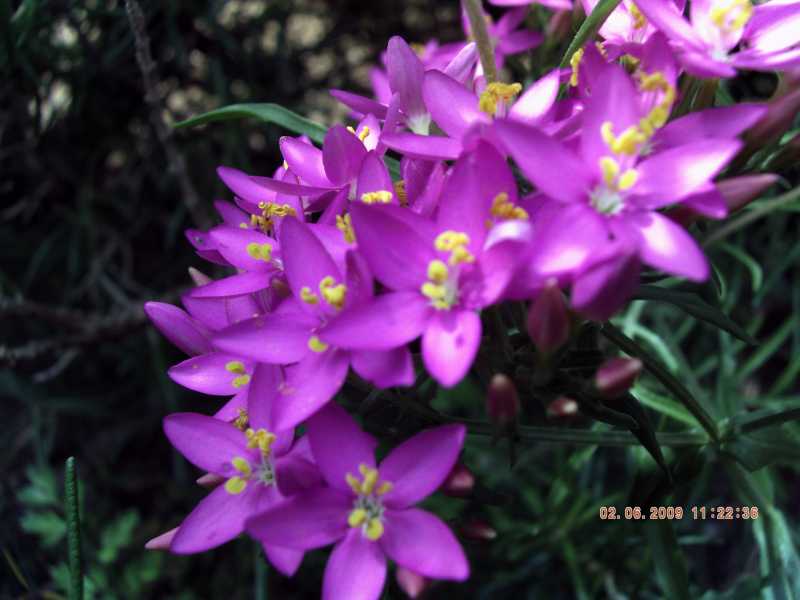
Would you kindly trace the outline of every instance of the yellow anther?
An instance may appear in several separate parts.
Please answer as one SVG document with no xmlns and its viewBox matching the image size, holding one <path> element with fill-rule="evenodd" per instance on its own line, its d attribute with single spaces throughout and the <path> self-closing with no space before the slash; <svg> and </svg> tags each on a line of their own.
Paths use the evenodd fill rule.
<svg viewBox="0 0 800 600">
<path fill-rule="evenodd" d="M 619 191 L 626 191 L 633 187 L 636 183 L 638 179 L 638 172 L 634 169 L 629 169 L 622 173 L 617 183 Z"/>
<path fill-rule="evenodd" d="M 300 296 L 302 301 L 309 304 L 314 305 L 318 304 L 319 300 L 318 295 L 312 292 L 308 286 L 303 286 L 300 291 Z"/>
<path fill-rule="evenodd" d="M 597 41 L 596 43 L 595 41 L 595 46 L 601 55 L 602 56 L 607 59 L 608 58 L 608 54 L 603 41 Z"/>
<path fill-rule="evenodd" d="M 370 135 L 370 131 L 369 127 L 365 125 L 359 133 L 354 128 L 350 126 L 346 127 L 347 130 L 357 137 L 360 141 L 364 142 L 369 135 Z"/>
<path fill-rule="evenodd" d="M 407 206 L 408 200 L 405 181 L 403 180 L 399 180 L 394 183 L 394 191 L 396 195 L 401 206 Z"/>
<path fill-rule="evenodd" d="M 252 472 L 251 466 L 248 460 L 242 457 L 237 456 L 230 461 L 233 466 L 240 474 L 246 478 L 251 476 Z"/>
<path fill-rule="evenodd" d="M 235 476 L 227 480 L 224 487 L 227 492 L 232 495 L 237 495 L 241 493 L 246 488 L 247 484 L 247 480 L 237 476 Z"/>
<path fill-rule="evenodd" d="M 576 87 L 579 82 L 579 69 L 584 53 L 584 49 L 582 48 L 573 53 L 570 59 L 570 64 L 572 71 L 571 77 L 569 82 L 571 87 Z"/>
<path fill-rule="evenodd" d="M 608 188 L 616 188 L 616 181 L 620 171 L 619 165 L 615 159 L 605 156 L 600 159 L 599 163 L 602 173 L 604 182 Z"/>
<path fill-rule="evenodd" d="M 425 282 L 420 288 L 423 295 L 433 300 L 443 300 L 446 296 L 446 288 L 442 285 L 438 285 L 434 283 L 430 282 Z"/>
<path fill-rule="evenodd" d="M 367 204 L 386 204 L 390 203 L 393 197 L 393 192 L 386 190 L 378 190 L 380 191 L 367 192 L 361 195 L 361 201 Z"/>
<path fill-rule="evenodd" d="M 233 424 L 235 427 L 241 431 L 245 431 L 247 429 L 249 421 L 249 416 L 247 410 L 240 408 L 238 410 L 238 416 L 234 419 Z"/>
<path fill-rule="evenodd" d="M 377 469 L 370 469 L 365 473 L 363 473 L 363 477 L 362 490 L 365 495 L 370 495 L 373 491 L 378 480 L 378 473 Z"/>
<path fill-rule="evenodd" d="M 447 230 L 436 237 L 434 244 L 436 249 L 442 251 L 451 251 L 455 248 L 469 244 L 470 240 L 467 234 L 451 230 Z"/>
<path fill-rule="evenodd" d="M 245 374 L 246 372 L 245 365 L 240 361 L 231 361 L 226 363 L 225 368 L 228 372 L 239 374 Z"/>
<path fill-rule="evenodd" d="M 336 226 L 339 231 L 342 232 L 344 238 L 347 243 L 354 243 L 356 240 L 351 218 L 350 213 L 336 216 Z"/>
<path fill-rule="evenodd" d="M 246 245 L 246 251 L 249 256 L 255 260 L 261 260 L 268 262 L 271 260 L 272 246 L 266 243 L 260 244 L 256 242 L 252 242 Z"/>
<path fill-rule="evenodd" d="M 383 481 L 380 485 L 375 492 L 376 495 L 380 496 L 384 495 L 389 492 L 390 492 L 393 487 L 392 483 L 387 481 Z"/>
<path fill-rule="evenodd" d="M 358 527 L 362 525 L 367 520 L 368 516 L 366 511 L 362 508 L 355 508 L 348 516 L 348 525 L 352 528 Z"/>
<path fill-rule="evenodd" d="M 326 276 L 320 281 L 319 288 L 321 295 L 327 303 L 337 309 L 341 309 L 344 305 L 346 299 L 347 287 L 344 283 L 336 284 L 335 279 L 331 276 Z"/>
<path fill-rule="evenodd" d="M 376 518 L 372 518 L 368 523 L 364 532 L 366 537 L 371 541 L 376 541 L 383 535 L 384 531 L 384 527 L 380 519 Z"/>
<path fill-rule="evenodd" d="M 274 434 L 262 428 L 255 430 L 251 428 L 248 428 L 245 433 L 247 438 L 247 444 L 248 448 L 258 448 L 263 455 L 268 455 L 271 450 L 271 446 L 274 442 L 276 438 Z"/>
<path fill-rule="evenodd" d="M 308 345 L 309 349 L 316 353 L 320 353 L 324 352 L 328 349 L 329 345 L 321 341 L 316 335 L 310 337 L 308 341 Z"/>
<path fill-rule="evenodd" d="M 361 487 L 361 483 L 359 479 L 353 475 L 347 472 L 346 477 L 346 481 L 355 494 L 360 495 L 362 492 Z"/>
<path fill-rule="evenodd" d="M 472 263 L 475 259 L 473 255 L 463 246 L 458 246 L 452 250 L 451 255 L 448 261 L 449 265 L 456 265 L 464 263 Z"/>
<path fill-rule="evenodd" d="M 494 198 L 492 206 L 490 210 L 491 214 L 496 218 L 503 220 L 514 220 L 512 219 L 529 220 L 528 212 L 517 206 L 509 200 L 509 195 L 505 192 L 501 192 Z"/>
<path fill-rule="evenodd" d="M 250 375 L 244 374 L 246 375 L 240 375 L 236 377 L 232 380 L 232 386 L 237 389 L 238 389 L 249 384 L 250 380 Z"/>
<path fill-rule="evenodd" d="M 627 128 L 618 136 L 613 135 L 613 124 L 607 120 L 601 126 L 601 134 L 604 141 L 609 148 L 616 154 L 634 155 L 638 153 L 638 146 L 647 141 L 646 136 L 641 132 L 637 126 L 631 126 Z"/>
<path fill-rule="evenodd" d="M 640 29 L 644 28 L 647 24 L 647 20 L 638 7 L 633 1 L 629 5 L 629 11 L 633 19 L 633 25 L 635 29 Z"/>
<path fill-rule="evenodd" d="M 620 57 L 623 66 L 629 71 L 634 71 L 638 67 L 640 63 L 640 59 L 630 54 L 625 54 Z"/>
<path fill-rule="evenodd" d="M 437 284 L 441 284 L 447 281 L 449 273 L 447 265 L 441 260 L 436 259 L 431 261 L 428 266 L 427 273 L 428 279 Z"/>
<path fill-rule="evenodd" d="M 244 229 L 249 229 L 251 224 L 247 222 L 242 222 L 239 224 L 239 228 Z M 255 217 L 255 215 L 254 215 L 251 217 Z"/>
<path fill-rule="evenodd" d="M 499 103 L 501 102 L 508 103 L 517 95 L 522 91 L 522 85 L 518 83 L 507 84 L 500 82 L 493 82 L 488 84 L 484 91 L 481 94 L 479 100 L 479 109 L 484 112 L 492 116 L 496 115 Z"/>
<path fill-rule="evenodd" d="M 717 27 L 726 32 L 730 32 L 737 31 L 746 25 L 752 16 L 754 9 L 752 3 L 748 0 L 717 0 L 714 5 L 709 14 L 711 20 Z"/>
</svg>

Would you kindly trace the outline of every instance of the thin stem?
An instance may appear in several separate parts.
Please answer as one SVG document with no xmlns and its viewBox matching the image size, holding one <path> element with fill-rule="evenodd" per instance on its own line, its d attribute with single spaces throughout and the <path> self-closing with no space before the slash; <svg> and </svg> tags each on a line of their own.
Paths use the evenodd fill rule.
<svg viewBox="0 0 800 600">
<path fill-rule="evenodd" d="M 481 0 L 463 0 L 470 24 L 470 28 L 478 49 L 481 63 L 488 84 L 494 82 L 498 79 L 493 46 L 488 32 L 486 20 L 485 21 Z"/>
<path fill-rule="evenodd" d="M 79 510 L 78 489 L 78 484 L 75 469 L 75 457 L 69 457 L 66 462 L 65 483 L 65 494 L 66 498 L 65 507 L 67 526 L 68 560 L 70 577 L 69 600 L 83 600 L 83 584 Z"/>
</svg>

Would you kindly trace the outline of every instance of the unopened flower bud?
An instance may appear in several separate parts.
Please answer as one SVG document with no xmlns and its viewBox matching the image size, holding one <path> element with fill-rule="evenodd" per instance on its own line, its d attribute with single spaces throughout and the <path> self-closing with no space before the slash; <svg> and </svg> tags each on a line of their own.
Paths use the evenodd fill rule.
<svg viewBox="0 0 800 600">
<path fill-rule="evenodd" d="M 527 327 L 528 332 L 538 351 L 544 354 L 550 354 L 562 347 L 569 340 L 570 330 L 570 321 L 564 297 L 555 280 L 550 279 L 532 305 L 528 314 Z"/>
<path fill-rule="evenodd" d="M 225 478 L 216 474 L 211 473 L 207 473 L 196 480 L 196 484 L 202 487 L 206 488 L 211 489 L 215 488 L 225 481 Z"/>
<path fill-rule="evenodd" d="M 211 283 L 212 279 L 197 269 L 193 267 L 189 267 L 188 271 L 190 276 L 192 280 L 196 286 L 202 286 Z"/>
<path fill-rule="evenodd" d="M 518 395 L 513 382 L 509 377 L 503 374 L 495 374 L 490 383 L 487 396 L 487 411 L 492 422 L 500 429 L 510 429 L 516 422 L 517 416 L 520 410 L 520 405 Z"/>
<path fill-rule="evenodd" d="M 746 139 L 749 143 L 760 147 L 771 142 L 790 128 L 797 114 L 800 110 L 800 88 L 769 102 L 767 112 L 746 134 Z"/>
<path fill-rule="evenodd" d="M 177 527 L 159 535 L 145 543 L 145 549 L 150 550 L 168 550 L 178 529 Z"/>
<path fill-rule="evenodd" d="M 487 522 L 477 519 L 473 519 L 463 524 L 459 530 L 462 536 L 467 539 L 478 541 L 489 541 L 494 540 L 497 536 L 497 531 L 490 526 Z"/>
<path fill-rule="evenodd" d="M 408 597 L 414 599 L 424 592 L 429 584 L 429 580 L 423 576 L 402 566 L 398 566 L 396 572 L 396 580 L 399 586 Z"/>
<path fill-rule="evenodd" d="M 445 480 L 440 489 L 445 494 L 452 497 L 466 497 L 471 494 L 475 484 L 475 478 L 472 472 L 466 466 L 459 462 L 455 464 L 450 473 Z"/>
<path fill-rule="evenodd" d="M 547 408 L 547 415 L 551 417 L 558 418 L 570 417 L 576 415 L 578 412 L 578 403 L 573 399 L 565 396 L 561 396 L 549 404 Z"/>
<path fill-rule="evenodd" d="M 716 183 L 717 188 L 728 206 L 729 212 L 733 212 L 742 208 L 755 199 L 759 197 L 761 193 L 772 185 L 778 179 L 777 175 L 768 173 L 766 174 L 750 175 L 731 178 L 720 181 Z"/>
<path fill-rule="evenodd" d="M 641 371 L 642 367 L 642 363 L 639 359 L 623 358 L 613 358 L 602 365 L 595 374 L 595 387 L 602 395 L 611 398 L 620 396 L 627 391 L 631 387 Z"/>
</svg>

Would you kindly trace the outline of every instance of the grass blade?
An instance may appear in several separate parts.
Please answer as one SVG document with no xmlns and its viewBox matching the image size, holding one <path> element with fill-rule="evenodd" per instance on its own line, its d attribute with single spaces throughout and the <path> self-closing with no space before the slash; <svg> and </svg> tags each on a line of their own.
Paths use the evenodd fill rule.
<svg viewBox="0 0 800 600">
<path fill-rule="evenodd" d="M 589 39 L 593 37 L 603 24 L 611 13 L 622 0 L 601 0 L 583 22 L 571 42 L 560 64 L 562 68 L 568 65 L 573 54 L 582 47 Z"/>
<path fill-rule="evenodd" d="M 83 581 L 81 547 L 78 487 L 74 457 L 69 457 L 66 462 L 65 481 L 65 492 L 66 502 L 65 509 L 67 525 L 68 561 L 70 575 L 69 600 L 83 600 Z"/>
<path fill-rule="evenodd" d="M 686 561 L 678 543 L 672 523 L 668 520 L 656 519 L 647 522 L 645 530 L 654 561 L 656 578 L 663 593 L 663 597 L 679 600 L 689 600 L 691 596 L 689 591 L 688 574 Z"/>
</svg>

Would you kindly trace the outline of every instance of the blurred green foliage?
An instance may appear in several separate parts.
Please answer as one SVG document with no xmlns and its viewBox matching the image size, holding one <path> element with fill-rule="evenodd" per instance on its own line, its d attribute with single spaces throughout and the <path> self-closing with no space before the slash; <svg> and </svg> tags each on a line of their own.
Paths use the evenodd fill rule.
<svg viewBox="0 0 800 600">
<path fill-rule="evenodd" d="M 145 324 L 139 305 L 148 298 L 175 301 L 187 284 L 187 266 L 207 268 L 182 238 L 184 228 L 212 221 L 212 199 L 224 193 L 212 170 L 219 163 L 268 174 L 277 163 L 278 128 L 249 120 L 215 124 L 160 140 L 153 125 L 156 117 L 170 123 L 234 102 L 274 102 L 326 124 L 345 116 L 324 91 L 331 86 L 365 91 L 368 71 L 392 34 L 416 41 L 460 36 L 456 4 L 420 0 L 373 2 L 305 0 L 143 4 L 154 62 L 154 96 L 148 104 L 123 1 L 0 1 L 0 173 L 0 221 L 2 346 L 0 350 L 0 420 L 4 427 L 0 467 L 0 598 L 65 598 L 68 586 L 62 463 L 67 455 L 76 454 L 80 478 L 85 587 L 87 598 L 317 598 L 325 552 L 308 554 L 299 576 L 290 582 L 266 568 L 256 546 L 245 538 L 203 555 L 184 557 L 144 552 L 144 541 L 176 525 L 204 493 L 192 483 L 197 474 L 165 442 L 159 424 L 165 414 L 179 410 L 212 411 L 216 403 L 171 384 L 164 372 L 183 357 Z M 546 414 L 547 396 L 523 392 L 526 429 L 512 448 L 485 435 L 472 436 L 465 459 L 481 484 L 472 500 L 435 497 L 428 502 L 463 534 L 494 531 L 494 539 L 466 541 L 474 576 L 467 585 L 435 585 L 429 597 L 474 598 L 673 598 L 736 599 L 800 597 L 797 512 L 799 431 L 795 422 L 800 404 L 800 300 L 797 201 L 774 208 L 764 198 L 746 210 L 765 210 L 761 218 L 707 246 L 718 277 L 705 287 L 654 278 L 655 296 L 635 301 L 614 323 L 665 368 L 715 421 L 724 440 L 719 444 L 659 445 L 674 486 L 647 451 L 625 433 L 582 416 L 567 418 L 567 427 L 617 441 L 605 448 L 574 441 Z M 696 420 L 661 379 L 646 374 L 632 391 L 660 436 L 657 440 L 704 439 Z M 370 405 L 360 389 L 346 388 L 341 400 L 368 417 L 367 423 L 397 441 L 430 420 L 424 406 L 400 397 Z M 432 408 L 447 414 L 483 421 L 483 375 L 448 392 L 431 389 Z M 685 518 L 674 523 L 600 520 L 600 506 L 682 506 Z M 798 183 L 797 161 L 780 160 L 783 144 L 799 131 L 797 122 L 791 132 L 752 157 L 748 170 L 774 164 L 787 188 Z M 719 88 L 717 103 L 768 97 L 775 84 L 769 76 L 747 76 Z M 594 328 L 586 329 L 586 343 L 565 359 L 586 375 L 596 366 L 598 352 L 614 353 L 615 347 Z M 759 506 L 761 517 L 756 522 L 693 520 L 689 506 Z M 561 38 L 510 64 L 513 70 L 536 75 L 559 58 L 570 40 Z M 697 310 L 726 315 L 759 343 L 755 346 L 709 324 Z M 186 208 L 186 181 L 200 199 L 196 212 Z M 699 224 L 694 233 L 712 240 L 720 225 Z M 169 144 L 185 159 L 183 170 L 170 159 Z M 689 316 L 678 301 L 692 301 L 696 316 Z M 554 440 L 542 439 L 537 428 L 547 426 Z M 392 581 L 384 596 L 402 597 Z M 543 11 L 530 17 L 544 25 Z"/>
</svg>

